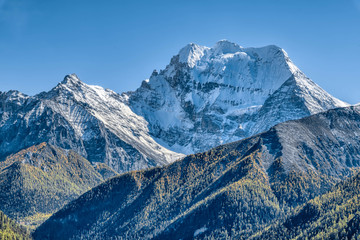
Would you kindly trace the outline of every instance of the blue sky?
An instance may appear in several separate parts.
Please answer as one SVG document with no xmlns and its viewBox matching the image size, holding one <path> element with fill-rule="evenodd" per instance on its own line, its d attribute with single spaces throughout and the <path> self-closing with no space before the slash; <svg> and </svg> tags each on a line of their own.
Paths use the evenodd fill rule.
<svg viewBox="0 0 360 240">
<path fill-rule="evenodd" d="M 351 103 L 360 103 L 360 0 L 215 0 L 166 0 L 143 1 L 111 0 L 63 0 L 59 1 L 37 0 L 0 0 L 0 91 L 16 89 L 30 95 L 49 90 L 62 80 L 66 74 L 75 73 L 86 83 L 99 85 L 120 92 L 134 90 L 140 85 L 141 81 L 149 77 L 153 69 L 162 69 L 177 52 L 186 44 L 192 42 L 212 47 L 218 40 L 227 39 L 245 47 L 254 47 L 274 44 L 284 48 L 297 66 L 309 77 L 334 96 Z"/>
</svg>

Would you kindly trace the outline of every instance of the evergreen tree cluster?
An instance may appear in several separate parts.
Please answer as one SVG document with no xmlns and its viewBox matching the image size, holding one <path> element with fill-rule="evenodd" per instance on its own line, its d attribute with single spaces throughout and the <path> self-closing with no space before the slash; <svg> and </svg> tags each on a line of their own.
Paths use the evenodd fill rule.
<svg viewBox="0 0 360 240">
<path fill-rule="evenodd" d="M 14 221 L 8 218 L 4 213 L 0 211 L 0 240 L 29 240 L 31 239 L 29 233 L 25 227 L 20 226 Z"/>
</svg>

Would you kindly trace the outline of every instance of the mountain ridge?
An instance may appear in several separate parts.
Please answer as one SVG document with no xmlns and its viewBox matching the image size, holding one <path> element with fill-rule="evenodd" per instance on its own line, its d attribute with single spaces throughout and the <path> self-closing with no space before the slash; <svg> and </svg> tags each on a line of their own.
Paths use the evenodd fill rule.
<svg viewBox="0 0 360 240">
<path fill-rule="evenodd" d="M 23 95 L 18 92 L 2 93 L 2 102 L 0 112 L 0 127 L 1 145 L 0 157 L 2 158 L 21 149 L 43 142 L 48 142 L 66 149 L 73 149 L 92 162 L 103 162 L 117 171 L 122 172 L 134 169 L 140 169 L 153 166 L 166 164 L 182 156 L 164 148 L 153 140 L 148 134 L 146 123 L 143 118 L 134 114 L 124 103 L 120 95 L 110 90 L 106 90 L 100 87 L 88 85 L 82 82 L 74 74 L 65 76 L 63 81 L 51 90 L 31 97 Z"/>
<path fill-rule="evenodd" d="M 169 165 L 148 170 L 132 172 L 113 178 L 88 192 L 55 214 L 35 231 L 34 239 L 58 239 L 62 237 L 78 239 L 85 238 L 102 238 L 115 239 L 119 237 L 150 239 L 166 239 L 247 238 L 266 227 L 272 222 L 286 216 L 291 210 L 328 191 L 338 182 L 351 176 L 354 170 L 360 168 L 360 107 L 346 107 L 329 110 L 298 120 L 293 120 L 278 124 L 267 131 L 243 140 L 219 146 L 206 152 L 190 155 Z M 93 209 L 90 217 L 87 213 L 87 209 Z"/>
</svg>

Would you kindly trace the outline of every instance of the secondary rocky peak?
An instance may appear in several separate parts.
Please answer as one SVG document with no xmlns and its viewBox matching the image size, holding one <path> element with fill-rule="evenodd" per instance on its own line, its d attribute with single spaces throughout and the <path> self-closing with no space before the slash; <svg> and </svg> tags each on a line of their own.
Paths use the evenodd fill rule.
<svg viewBox="0 0 360 240">
<path fill-rule="evenodd" d="M 66 75 L 61 83 L 63 85 L 78 85 L 82 83 L 81 81 L 75 73 L 67 75 Z"/>
<path fill-rule="evenodd" d="M 24 104 L 24 102 L 30 97 L 18 91 L 14 90 L 9 90 L 11 91 L 4 92 L 0 92 L 0 109 L 1 111 L 5 111 L 10 109 L 14 109 L 19 107 Z"/>
<path fill-rule="evenodd" d="M 60 82 L 53 88 L 49 91 L 40 93 L 34 96 L 41 99 L 58 99 L 54 101 L 56 101 L 59 99 L 58 97 L 62 98 L 63 96 L 64 99 L 73 97 L 74 95 L 78 95 L 78 94 L 82 95 L 83 92 L 87 92 L 85 90 L 89 89 L 90 86 L 81 81 L 76 74 L 72 74 L 66 75 L 62 81 Z"/>
<path fill-rule="evenodd" d="M 6 92 L 1 92 L 0 90 L 0 97 L 5 100 L 12 101 L 16 100 L 17 99 L 21 99 L 28 98 L 28 96 L 27 95 L 20 92 L 16 90 L 10 90 Z"/>
</svg>

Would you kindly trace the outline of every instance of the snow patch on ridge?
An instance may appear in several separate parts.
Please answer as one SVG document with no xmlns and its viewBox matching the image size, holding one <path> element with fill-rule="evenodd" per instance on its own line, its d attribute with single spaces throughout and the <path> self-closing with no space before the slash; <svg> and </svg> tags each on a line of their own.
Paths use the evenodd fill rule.
<svg viewBox="0 0 360 240">
<path fill-rule="evenodd" d="M 205 232 L 206 230 L 207 232 L 207 227 L 203 227 L 199 229 L 198 229 L 195 231 L 193 236 L 195 237 Z"/>
</svg>

